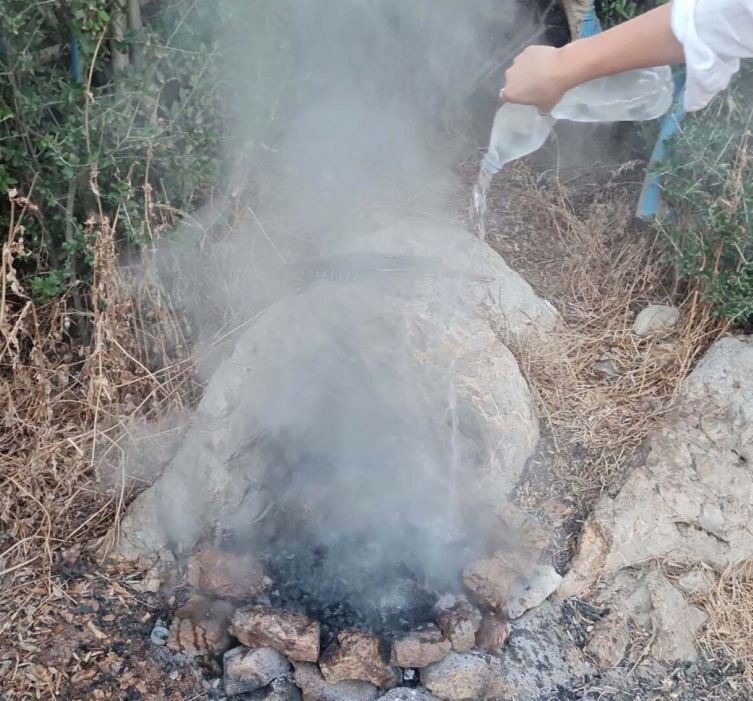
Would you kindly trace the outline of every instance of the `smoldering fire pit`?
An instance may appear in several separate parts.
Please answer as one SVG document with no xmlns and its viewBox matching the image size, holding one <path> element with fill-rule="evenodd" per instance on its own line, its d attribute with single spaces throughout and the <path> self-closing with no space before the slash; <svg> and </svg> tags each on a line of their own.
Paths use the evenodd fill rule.
<svg viewBox="0 0 753 701">
<path fill-rule="evenodd" d="M 422 219 L 411 219 L 349 241 L 336 252 L 341 265 L 355 255 L 361 266 L 360 282 L 322 281 L 273 305 L 238 339 L 233 353 L 212 377 L 194 425 L 154 485 L 135 501 L 123 522 L 117 553 L 127 558 L 152 557 L 187 569 L 187 581 L 198 596 L 177 612 L 170 631 L 170 647 L 188 654 L 217 654 L 241 642 L 225 656 L 227 693 L 255 692 L 274 698 L 326 699 L 372 698 L 395 687 L 389 698 L 402 698 L 418 681 L 440 699 L 492 698 L 498 692 L 499 666 L 488 654 L 505 643 L 508 619 L 540 603 L 558 586 L 555 571 L 539 564 L 547 539 L 507 500 L 539 438 L 530 392 L 500 334 L 521 341 L 554 326 L 558 317 L 489 247 L 464 231 Z M 413 272 L 363 274 L 363 261 L 370 257 L 420 261 Z"/>
</svg>

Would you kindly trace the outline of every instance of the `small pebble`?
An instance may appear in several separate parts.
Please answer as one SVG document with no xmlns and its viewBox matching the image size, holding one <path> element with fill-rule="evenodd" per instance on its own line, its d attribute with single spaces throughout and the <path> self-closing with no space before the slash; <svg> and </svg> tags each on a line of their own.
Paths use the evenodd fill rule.
<svg viewBox="0 0 753 701">
<path fill-rule="evenodd" d="M 152 643 L 159 646 L 164 646 L 167 642 L 169 633 L 168 629 L 162 626 L 155 626 L 152 631 L 150 637 Z"/>
</svg>

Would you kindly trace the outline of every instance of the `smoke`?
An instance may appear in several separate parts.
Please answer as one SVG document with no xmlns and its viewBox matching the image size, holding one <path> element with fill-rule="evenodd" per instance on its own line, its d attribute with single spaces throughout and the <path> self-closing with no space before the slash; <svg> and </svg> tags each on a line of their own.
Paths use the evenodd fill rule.
<svg viewBox="0 0 753 701">
<path fill-rule="evenodd" d="M 176 458 L 181 467 L 167 472 L 163 484 L 163 526 L 172 543 L 189 548 L 202 538 L 221 538 L 235 546 L 282 558 L 281 574 L 304 581 L 320 601 L 357 600 L 364 603 L 392 595 L 385 580 L 407 573 L 427 586 L 447 587 L 481 541 L 461 503 L 473 485 L 457 486 L 458 460 L 479 460 L 471 425 L 458 435 L 464 407 L 456 405 L 451 358 L 444 366 L 424 367 L 406 354 L 416 330 L 407 328 L 399 307 L 424 275 L 453 275 L 420 258 L 390 259 L 358 250 L 371 232 L 416 213 L 442 220 L 456 217 L 454 166 L 475 144 L 468 95 L 482 93 L 485 76 L 496 87 L 515 38 L 530 38 L 534 26 L 512 0 L 300 0 L 270 3 L 238 1 L 226 42 L 228 69 L 234 81 L 227 112 L 234 134 L 228 145 L 229 182 L 225 196 L 185 223 L 164 255 L 166 278 L 192 321 L 200 360 L 214 348 L 234 348 L 232 356 L 201 362 L 204 375 L 213 379 L 198 426 Z M 211 495 L 223 469 L 231 497 L 220 505 Z M 434 309 L 436 327 L 441 329 L 446 310 Z M 206 457 L 206 441 L 215 446 L 212 458 Z M 223 454 L 225 445 L 245 448 Z"/>
</svg>

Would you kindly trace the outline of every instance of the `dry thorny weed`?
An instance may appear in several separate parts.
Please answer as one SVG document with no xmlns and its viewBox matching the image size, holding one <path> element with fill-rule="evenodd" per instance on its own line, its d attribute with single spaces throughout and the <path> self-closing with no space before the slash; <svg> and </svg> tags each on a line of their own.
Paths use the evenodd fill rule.
<svg viewBox="0 0 753 701">
<path fill-rule="evenodd" d="M 24 221 L 35 212 L 33 199 L 10 192 L 11 223 L 3 249 L 0 273 L 0 404 L 3 408 L 3 428 L 0 439 L 0 636 L 18 654 L 29 645 L 25 633 L 47 602 L 65 595 L 54 577 L 62 560 L 80 550 L 84 543 L 108 530 L 120 516 L 130 496 L 122 491 L 111 494 L 98 486 L 97 465 L 102 459 L 114 464 L 121 460 L 129 423 L 136 418 L 154 418 L 193 399 L 195 389 L 194 376 L 180 327 L 147 267 L 129 280 L 128 273 L 118 266 L 115 241 L 116 224 L 95 216 L 85 224 L 93 270 L 90 310 L 83 317 L 69 309 L 64 298 L 35 304 L 16 276 L 16 265 L 23 256 Z M 91 343 L 84 344 L 71 331 L 85 327 L 91 329 Z M 154 357 L 163 358 L 162 368 L 154 372 Z"/>
</svg>

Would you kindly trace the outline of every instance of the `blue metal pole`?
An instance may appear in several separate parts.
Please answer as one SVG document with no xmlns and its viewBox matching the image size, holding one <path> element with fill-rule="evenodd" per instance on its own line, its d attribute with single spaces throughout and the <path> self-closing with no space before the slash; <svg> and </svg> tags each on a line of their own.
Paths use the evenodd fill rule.
<svg viewBox="0 0 753 701">
<path fill-rule="evenodd" d="M 675 100 L 672 108 L 661 120 L 659 136 L 653 150 L 639 200 L 637 209 L 636 216 L 646 221 L 654 221 L 658 216 L 662 206 L 661 195 L 661 177 L 656 173 L 656 169 L 666 158 L 667 143 L 679 130 L 685 115 L 683 101 L 685 78 L 684 71 L 677 71 L 674 76 Z"/>
<path fill-rule="evenodd" d="M 79 46 L 75 33 L 71 32 L 70 41 L 71 67 L 71 71 L 75 81 L 79 84 L 83 84 L 83 75 L 81 66 Z"/>
</svg>

